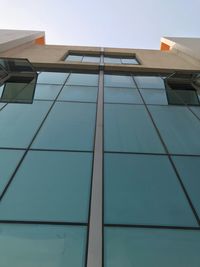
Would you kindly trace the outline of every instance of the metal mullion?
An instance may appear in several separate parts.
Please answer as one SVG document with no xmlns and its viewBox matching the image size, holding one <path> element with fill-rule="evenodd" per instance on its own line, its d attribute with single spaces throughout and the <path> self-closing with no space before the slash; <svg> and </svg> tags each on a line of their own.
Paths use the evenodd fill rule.
<svg viewBox="0 0 200 267">
<path fill-rule="evenodd" d="M 102 267 L 102 226 L 103 228 L 102 219 L 103 206 L 102 201 L 102 183 L 103 169 L 102 171 L 103 165 L 103 125 L 103 72 L 104 71 L 100 70 L 99 75 L 99 85 L 97 107 L 96 127 L 95 136 L 95 146 L 94 153 L 93 170 L 92 185 L 92 189 L 90 207 L 90 213 L 88 235 L 88 243 L 86 265 L 88 267 Z"/>
<path fill-rule="evenodd" d="M 200 225 L 200 221 L 196 210 L 184 185 L 180 176 L 174 163 L 168 150 L 167 146 L 164 141 L 159 130 L 147 105 L 145 102 L 143 97 L 140 91 L 141 90 L 138 90 L 139 93 L 144 103 L 144 106 L 152 122 L 160 140 L 162 144 L 170 162 L 173 169 L 179 182 L 185 196 L 191 208 L 196 220 L 198 225 Z M 134 78 L 132 74 L 131 76 L 134 82 Z M 136 83 L 137 89 L 139 89 L 138 87 Z"/>
</svg>

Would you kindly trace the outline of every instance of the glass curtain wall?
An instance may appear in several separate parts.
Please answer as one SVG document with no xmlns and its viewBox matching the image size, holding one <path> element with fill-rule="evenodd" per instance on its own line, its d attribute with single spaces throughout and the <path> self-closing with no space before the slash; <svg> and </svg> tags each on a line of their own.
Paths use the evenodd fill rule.
<svg viewBox="0 0 200 267">
<path fill-rule="evenodd" d="M 98 74 L 74 73 L 40 72 L 38 79 L 33 104 L 6 103 L 0 105 L 0 233 L 0 265 L 5 267 L 14 266 L 26 267 L 31 266 L 50 266 L 54 267 L 69 266 L 85 266 L 87 246 L 87 237 L 89 218 L 89 210 L 91 190 L 94 141 L 98 84 Z"/>
<path fill-rule="evenodd" d="M 163 78 L 158 76 L 117 75 L 113 73 L 104 75 L 104 212 L 104 267 L 120 267 L 141 266 L 139 267 L 172 266 L 177 267 L 198 266 L 200 258 L 198 250 L 200 242 L 200 230 L 199 226 L 200 214 L 199 203 L 200 189 L 200 107 L 187 105 L 181 99 L 177 105 L 169 105 L 169 100 L 167 95 Z M 184 98 L 190 99 L 189 95 Z"/>
</svg>

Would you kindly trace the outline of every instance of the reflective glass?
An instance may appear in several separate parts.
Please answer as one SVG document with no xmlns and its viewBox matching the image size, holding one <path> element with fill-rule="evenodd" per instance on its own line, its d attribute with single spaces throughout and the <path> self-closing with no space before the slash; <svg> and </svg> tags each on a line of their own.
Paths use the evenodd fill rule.
<svg viewBox="0 0 200 267">
<path fill-rule="evenodd" d="M 18 150 L 2 150 L 1 148 L 0 153 L 0 195 L 1 195 L 5 187 L 12 175 L 20 160 L 24 153 L 24 151 Z"/>
<path fill-rule="evenodd" d="M 189 108 L 193 111 L 191 112 L 194 112 L 197 117 L 200 118 L 200 107 L 191 107 Z"/>
<path fill-rule="evenodd" d="M 72 61 L 81 62 L 83 57 L 82 55 L 68 55 L 66 59 L 64 60 L 67 61 Z"/>
<path fill-rule="evenodd" d="M 135 64 L 133 65 L 137 64 L 135 65 L 139 64 L 137 60 L 133 58 L 121 58 L 122 62 L 122 64 Z"/>
<path fill-rule="evenodd" d="M 68 74 L 68 73 L 49 72 L 41 72 L 38 77 L 38 78 L 37 82 L 39 83 L 52 84 L 62 84 L 66 81 Z"/>
<path fill-rule="evenodd" d="M 88 62 L 99 63 L 100 59 L 100 57 L 98 56 L 84 56 L 83 59 L 82 63 L 83 62 Z"/>
<path fill-rule="evenodd" d="M 175 156 L 177 157 L 173 157 L 173 162 L 174 160 L 177 169 L 183 182 L 186 189 L 194 206 L 197 211 L 199 217 L 200 219 L 200 157 L 187 157 L 179 156 L 181 157 Z"/>
<path fill-rule="evenodd" d="M 29 147 L 28 146 L 41 123 L 48 111 L 52 103 L 48 101 L 34 101 L 34 104 L 9 104 L 4 107 L 0 112 L 0 147 L 23 148 Z"/>
<path fill-rule="evenodd" d="M 188 108 L 181 106 L 149 106 L 149 109 L 158 128 L 161 134 L 164 141 L 167 146 L 170 153 L 191 154 L 200 154 L 200 144 L 199 140 L 200 132 L 200 123 L 198 119 L 190 112 Z"/>
<path fill-rule="evenodd" d="M 104 102 L 117 103 L 124 103 L 141 104 L 143 103 L 141 98 L 140 95 L 136 89 L 129 88 L 105 87 L 104 90 Z"/>
<path fill-rule="evenodd" d="M 104 112 L 105 120 L 104 134 L 105 146 L 105 150 L 108 151 L 134 152 L 150 152 L 159 153 L 164 152 L 162 145 L 152 123 L 144 106 L 140 105 L 134 105 L 112 104 L 105 104 Z"/>
<path fill-rule="evenodd" d="M 138 90 L 130 88 L 123 88 L 105 87 L 104 90 L 104 102 L 117 103 L 136 103 L 141 104 L 143 103 L 138 91 Z"/>
<path fill-rule="evenodd" d="M 59 94 L 58 100 L 68 101 L 72 101 L 95 102 L 97 101 L 97 97 L 98 87 L 86 86 L 64 86 L 60 95 Z"/>
<path fill-rule="evenodd" d="M 163 79 L 159 77 L 155 76 L 134 76 L 134 78 L 136 82 L 138 87 L 141 88 L 146 89 L 144 88 L 159 89 L 165 89 L 165 85 Z"/>
<path fill-rule="evenodd" d="M 183 103 L 190 105 L 199 105 L 199 101 L 197 96 L 196 91 L 184 90 L 167 90 L 166 93 L 167 91 L 168 100 L 169 104 L 176 105 L 183 105 Z"/>
<path fill-rule="evenodd" d="M 105 227 L 104 247 L 105 249 L 104 254 L 105 262 L 104 260 L 105 267 L 131 267 L 135 266 L 142 267 L 181 267 L 199 267 L 200 257 L 199 249 L 200 239 L 200 231 L 192 231 L 161 229 L 143 229 L 131 228 Z"/>
<path fill-rule="evenodd" d="M 66 85 L 74 85 L 91 86 L 98 86 L 98 75 L 96 74 L 77 73 L 72 73 L 67 81 Z"/>
<path fill-rule="evenodd" d="M 104 56 L 104 63 L 115 64 L 121 64 L 121 59 L 116 57 L 108 57 Z"/>
<path fill-rule="evenodd" d="M 68 152 L 31 151 L 27 155 L 21 165 L 7 191 L 0 203 L 0 219 L 17 220 L 46 221 L 87 222 L 88 218 L 89 201 L 92 163 L 92 154 L 88 153 Z"/>
<path fill-rule="evenodd" d="M 140 91 L 143 97 L 146 104 L 155 104 L 164 105 L 168 105 L 168 103 L 165 90 L 151 89 L 140 89 Z"/>
<path fill-rule="evenodd" d="M 95 125 L 96 105 L 91 103 L 79 103 L 61 102 L 57 102 L 54 106 L 45 122 L 37 136 L 34 142 L 32 147 L 37 148 L 57 149 L 78 150 L 92 150 L 93 148 L 94 131 Z"/>
<path fill-rule="evenodd" d="M 153 225 L 178 226 L 197 226 L 196 220 L 189 205 L 177 178 L 167 157 L 165 156 L 118 154 L 109 154 L 111 153 L 105 155 L 105 171 L 104 186 L 105 204 L 104 213 L 105 223 L 118 224 L 130 224 Z"/>
<path fill-rule="evenodd" d="M 61 88 L 62 87 L 58 85 L 44 84 L 37 84 L 34 98 L 36 99 L 53 100 L 55 99 L 59 92 Z"/>
<path fill-rule="evenodd" d="M 80 267 L 84 266 L 86 245 L 86 227 L 78 226 L 38 225 L 28 224 L 30 225 L 22 224 L 0 224 L 0 249 L 1 267 L 9 267 L 13 266 L 18 267 L 65 267 L 67 266 Z"/>
<path fill-rule="evenodd" d="M 114 75 L 104 75 L 104 86 L 115 87 L 121 87 L 121 88 L 125 87 L 132 88 L 136 88 L 136 86 L 131 76 Z"/>
</svg>

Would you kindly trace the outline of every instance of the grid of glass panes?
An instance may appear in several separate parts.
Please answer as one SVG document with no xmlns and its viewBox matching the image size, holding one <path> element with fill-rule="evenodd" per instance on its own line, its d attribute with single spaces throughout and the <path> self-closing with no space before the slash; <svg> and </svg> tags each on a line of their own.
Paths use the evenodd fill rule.
<svg viewBox="0 0 200 267">
<path fill-rule="evenodd" d="M 42 72 L 39 75 L 33 104 L 0 104 L 0 231 L 0 265 L 7 267 L 16 265 L 21 267 L 30 266 L 85 266 L 87 237 L 91 188 L 92 169 L 96 115 L 96 108 L 98 85 L 98 74 Z"/>
<path fill-rule="evenodd" d="M 69 54 L 65 59 L 66 63 L 68 61 L 80 62 L 91 63 L 99 63 L 100 61 L 100 55 L 88 55 L 84 54 L 86 55 L 78 54 Z"/>
<path fill-rule="evenodd" d="M 200 138 L 200 107 L 186 104 L 168 105 L 164 81 L 161 76 L 142 76 L 105 74 L 104 79 L 104 193 L 104 267 L 137 266 L 143 267 L 168 266 L 195 266 L 199 266 L 200 224 Z"/>
</svg>

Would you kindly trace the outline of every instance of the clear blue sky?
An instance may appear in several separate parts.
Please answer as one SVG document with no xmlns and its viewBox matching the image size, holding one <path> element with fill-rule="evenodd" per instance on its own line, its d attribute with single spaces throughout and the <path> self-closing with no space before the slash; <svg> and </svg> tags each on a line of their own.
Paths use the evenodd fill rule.
<svg viewBox="0 0 200 267">
<path fill-rule="evenodd" d="M 200 37 L 200 18 L 199 14 L 200 8 L 200 0 L 103 0 L 10 0 L 1 0 L 1 7 L 0 28 L 5 29 L 19 29 L 42 30 L 46 31 L 46 42 L 50 44 L 81 45 L 140 48 L 159 49 L 160 37 L 164 36 L 191 37 Z"/>
</svg>

